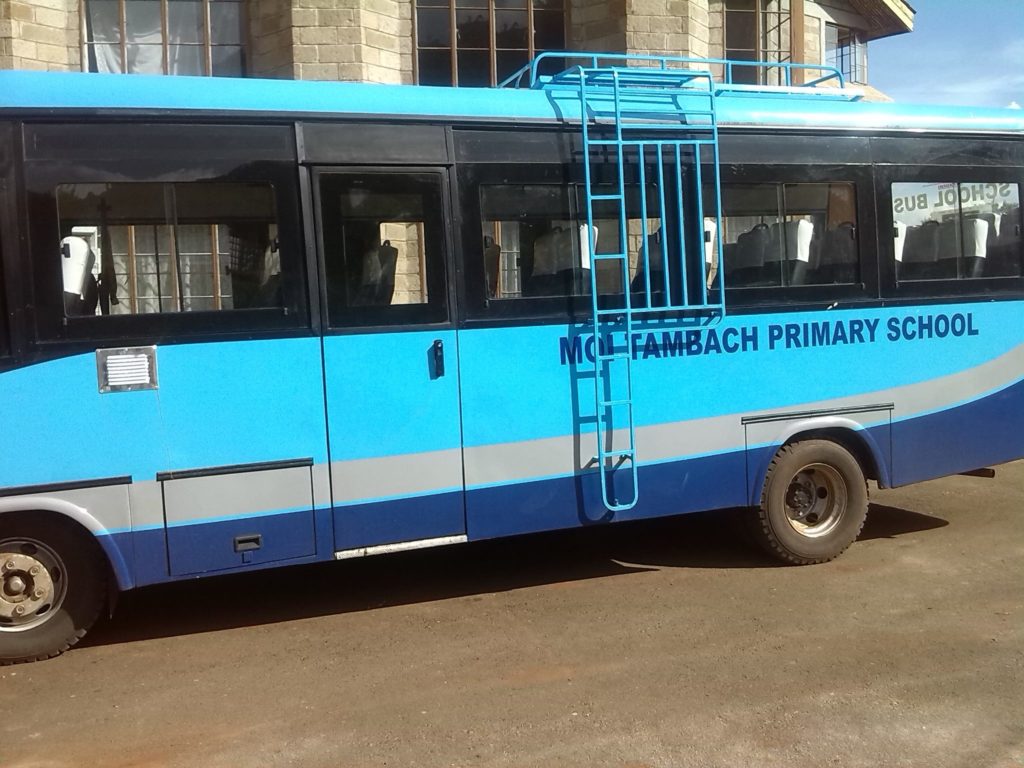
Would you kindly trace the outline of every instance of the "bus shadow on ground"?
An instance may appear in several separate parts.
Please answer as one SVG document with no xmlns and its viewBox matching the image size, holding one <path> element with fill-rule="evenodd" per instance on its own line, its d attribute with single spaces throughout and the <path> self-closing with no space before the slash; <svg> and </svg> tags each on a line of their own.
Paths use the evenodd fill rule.
<svg viewBox="0 0 1024 768">
<path fill-rule="evenodd" d="M 282 568 L 146 587 L 122 597 L 115 616 L 96 627 L 78 647 L 98 646 L 252 626 L 597 578 L 631 575 L 664 568 L 747 569 L 779 567 L 777 563 L 744 540 L 737 524 L 738 511 L 722 511 L 567 531 L 560 531 L 354 560 Z M 948 521 L 908 510 L 873 504 L 860 540 L 887 538 L 944 527 Z"/>
</svg>

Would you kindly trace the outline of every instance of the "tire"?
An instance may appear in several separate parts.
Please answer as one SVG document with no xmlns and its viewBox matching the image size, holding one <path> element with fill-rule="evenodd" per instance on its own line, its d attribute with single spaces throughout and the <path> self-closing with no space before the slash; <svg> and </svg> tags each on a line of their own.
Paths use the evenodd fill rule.
<svg viewBox="0 0 1024 768">
<path fill-rule="evenodd" d="M 868 493 L 864 473 L 857 459 L 839 444 L 825 440 L 806 440 L 783 446 L 774 457 L 767 471 L 759 507 L 751 519 L 753 537 L 767 552 L 786 563 L 801 565 L 821 563 L 836 558 L 854 542 L 862 529 L 868 511 Z"/>
<path fill-rule="evenodd" d="M 45 513 L 11 513 L 0 516 L 0 666 L 49 658 L 58 655 L 78 642 L 95 622 L 106 603 L 108 582 L 105 562 L 96 542 L 72 523 Z"/>
</svg>

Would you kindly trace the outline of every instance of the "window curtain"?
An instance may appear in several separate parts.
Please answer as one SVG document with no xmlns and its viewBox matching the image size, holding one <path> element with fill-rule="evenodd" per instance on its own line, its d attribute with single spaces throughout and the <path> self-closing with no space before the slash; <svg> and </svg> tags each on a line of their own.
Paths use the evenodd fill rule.
<svg viewBox="0 0 1024 768">
<path fill-rule="evenodd" d="M 165 42 L 161 0 L 87 0 L 86 24 L 97 72 L 123 72 L 145 74 L 164 74 L 164 45 L 167 44 L 167 75 L 195 75 L 204 74 L 203 54 L 204 32 L 202 0 L 171 0 L 168 4 L 168 16 Z M 122 31 L 125 35 L 126 60 L 122 69 L 120 42 Z M 125 29 L 121 29 L 121 6 L 123 2 L 125 15 Z"/>
</svg>

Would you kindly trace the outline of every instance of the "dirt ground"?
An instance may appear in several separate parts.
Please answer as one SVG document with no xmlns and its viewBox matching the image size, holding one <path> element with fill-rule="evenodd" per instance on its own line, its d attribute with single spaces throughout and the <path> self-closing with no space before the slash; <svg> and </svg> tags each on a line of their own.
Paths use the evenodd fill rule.
<svg viewBox="0 0 1024 768">
<path fill-rule="evenodd" d="M 638 768 L 821 766 L 1024 767 L 1024 462 L 1000 468 L 996 480 L 956 477 L 895 491 L 877 492 L 862 538 L 838 561 L 817 567 L 778 567 L 738 542 L 719 514 L 514 539 L 144 589 L 123 600 L 114 619 L 97 628 L 84 645 L 53 661 L 0 670 L 0 764 L 3 768 L 325 766 L 612 766 Z"/>
</svg>

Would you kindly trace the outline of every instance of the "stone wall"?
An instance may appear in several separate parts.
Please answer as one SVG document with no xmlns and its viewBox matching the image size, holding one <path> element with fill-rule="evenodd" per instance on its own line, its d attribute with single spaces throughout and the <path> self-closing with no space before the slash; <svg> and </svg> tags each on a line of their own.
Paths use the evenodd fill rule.
<svg viewBox="0 0 1024 768">
<path fill-rule="evenodd" d="M 566 41 L 569 48 L 573 50 L 621 52 L 626 50 L 627 23 L 626 0 L 570 0 L 568 6 L 569 14 L 568 33 Z"/>
<path fill-rule="evenodd" d="M 251 0 L 248 5 L 249 41 L 247 52 L 247 71 L 254 76 L 278 78 L 292 78 L 294 73 L 293 64 L 294 59 L 292 35 L 291 0 Z"/>
<path fill-rule="evenodd" d="M 709 0 L 627 0 L 626 31 L 627 52 L 642 54 L 661 54 L 698 57 L 707 57 L 709 53 Z"/>
<path fill-rule="evenodd" d="M 292 0 L 293 75 L 298 79 L 363 81 L 385 83 L 411 83 L 413 79 L 412 50 L 412 0 Z"/>
<path fill-rule="evenodd" d="M 78 0 L 0 0 L 0 68 L 47 70 L 59 70 L 80 69 L 81 54 Z"/>
</svg>

